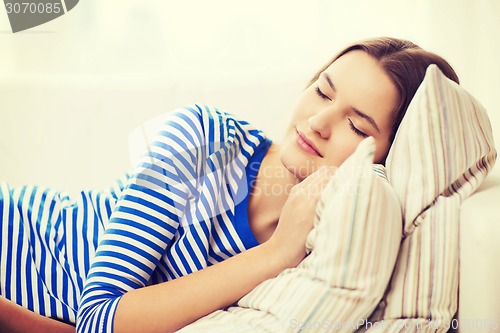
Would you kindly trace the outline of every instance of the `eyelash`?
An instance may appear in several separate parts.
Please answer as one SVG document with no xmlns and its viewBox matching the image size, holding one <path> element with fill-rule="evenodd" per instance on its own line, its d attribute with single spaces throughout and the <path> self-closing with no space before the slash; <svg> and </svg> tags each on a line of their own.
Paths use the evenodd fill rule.
<svg viewBox="0 0 500 333">
<path fill-rule="evenodd" d="M 318 95 L 323 99 L 330 101 L 331 101 L 331 98 L 330 98 L 322 92 L 318 86 L 316 86 L 315 90 Z"/>
<path fill-rule="evenodd" d="M 349 118 L 348 117 L 349 125 L 350 127 L 353 132 L 358 135 L 364 138 L 368 137 L 369 136 L 365 133 L 361 131 L 357 128 L 354 125 L 351 119 Z"/>
</svg>

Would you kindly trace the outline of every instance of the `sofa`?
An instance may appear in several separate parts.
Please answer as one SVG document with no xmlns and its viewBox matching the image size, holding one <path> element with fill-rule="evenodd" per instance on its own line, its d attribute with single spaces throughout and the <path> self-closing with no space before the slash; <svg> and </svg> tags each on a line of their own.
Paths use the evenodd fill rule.
<svg viewBox="0 0 500 333">
<path fill-rule="evenodd" d="M 461 207 L 460 236 L 460 277 L 458 323 L 460 332 L 492 332 L 500 330 L 500 292 L 498 282 L 500 278 L 500 258 L 495 254 L 500 253 L 500 208 L 498 204 L 500 197 L 500 168 L 497 164 L 490 174 L 472 196 L 465 200 Z"/>
<path fill-rule="evenodd" d="M 4 77 L 0 82 L 0 181 L 6 181 L 13 185 L 34 184 L 60 189 L 75 193 L 84 188 L 104 188 L 128 170 L 130 163 L 128 142 L 130 135 L 137 126 L 147 120 L 181 105 L 193 102 L 202 102 L 215 105 L 261 126 L 273 140 L 279 141 L 283 129 L 274 125 L 287 120 L 294 102 L 307 78 L 299 75 L 293 80 L 268 79 L 260 82 L 254 79 L 235 83 L 228 79 L 216 78 L 217 85 L 208 84 L 214 80 L 207 80 L 202 84 L 179 78 L 167 80 L 162 78 L 120 81 L 112 77 L 47 76 Z M 460 267 L 459 308 L 452 329 L 461 332 L 492 332 L 500 329 L 500 257 L 496 254 L 500 253 L 500 167 L 496 166 L 474 194 L 462 204 L 460 227 Z M 500 126 L 500 119 L 491 119 L 496 137 Z"/>
</svg>

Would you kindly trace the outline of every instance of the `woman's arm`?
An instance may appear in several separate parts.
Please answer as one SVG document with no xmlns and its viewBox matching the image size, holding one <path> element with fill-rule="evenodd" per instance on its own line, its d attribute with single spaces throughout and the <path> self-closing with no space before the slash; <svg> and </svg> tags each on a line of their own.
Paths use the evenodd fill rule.
<svg viewBox="0 0 500 333">
<path fill-rule="evenodd" d="M 34 331 L 42 333 L 66 333 L 75 332 L 75 327 L 37 314 L 0 296 L 0 332 L 7 333 L 11 333 L 32 332 Z"/>
<path fill-rule="evenodd" d="M 172 281 L 127 292 L 120 300 L 115 314 L 114 333 L 137 332 L 173 332 L 211 312 L 231 305 L 265 280 L 276 276 L 284 269 L 296 266 L 305 256 L 305 240 L 312 226 L 315 209 L 322 188 L 325 186 L 332 172 L 325 167 L 294 187 L 284 208 L 276 231 L 269 241 L 215 265 Z"/>
<path fill-rule="evenodd" d="M 314 207 L 302 227 L 282 228 L 281 236 L 268 244 L 232 260 L 233 264 L 228 264 L 176 281 L 166 282 L 156 286 L 149 286 L 157 268 L 159 274 L 173 273 L 178 276 L 202 269 L 188 255 L 196 256 L 197 247 L 191 251 L 187 247 L 184 257 L 170 258 L 172 267 L 158 266 L 184 218 L 194 223 L 180 227 L 195 228 L 196 212 L 192 212 L 192 203 L 200 194 L 199 182 L 207 178 L 206 172 L 217 166 L 212 160 L 207 161 L 207 171 L 198 167 L 213 152 L 214 143 L 230 141 L 228 137 L 237 133 L 233 123 L 214 112 L 209 112 L 198 107 L 173 115 L 160 132 L 161 136 L 150 145 L 150 154 L 145 163 L 139 167 L 124 190 L 101 239 L 87 277 L 80 301 L 76 323 L 78 332 L 116 332 L 139 326 L 141 332 L 165 331 L 168 327 L 178 328 L 213 310 L 229 305 L 265 279 L 275 275 L 285 267 L 296 265 L 305 254 L 305 239 L 312 224 Z M 302 198 L 292 206 L 292 214 L 284 219 L 290 227 L 305 215 L 300 209 L 312 201 Z M 281 259 L 283 264 L 268 266 L 266 254 L 273 252 L 291 256 Z M 189 240 L 180 239 L 180 251 L 183 246 L 190 247 Z M 243 250 L 239 246 L 229 249 L 234 254 Z M 116 310 L 123 313 L 115 323 Z M 226 294 L 226 286 L 235 285 Z M 195 292 L 188 293 L 189 288 L 197 288 Z M 274 250 L 275 246 L 286 250 Z M 208 294 L 202 296 L 200 289 Z M 184 234 L 182 228 L 178 235 Z"/>
<path fill-rule="evenodd" d="M 148 147 L 148 153 L 134 170 L 118 201 L 101 237 L 81 294 L 76 323 L 77 333 L 96 332 L 113 332 L 114 313 L 117 305 L 123 295 L 128 291 L 145 287 L 149 284 L 161 259 L 172 244 L 172 240 L 186 211 L 186 207 L 190 197 L 196 197 L 200 172 L 197 162 L 203 159 L 206 145 L 203 135 L 204 131 L 203 111 L 197 106 L 173 112 Z"/>
<path fill-rule="evenodd" d="M 279 252 L 279 248 L 268 242 L 246 251 L 215 265 L 172 281 L 127 292 L 120 301 L 115 315 L 114 328 L 114 333 L 137 332 L 173 332 L 211 312 L 231 305 L 263 281 L 277 275 L 284 269 L 289 267 Z"/>
</svg>

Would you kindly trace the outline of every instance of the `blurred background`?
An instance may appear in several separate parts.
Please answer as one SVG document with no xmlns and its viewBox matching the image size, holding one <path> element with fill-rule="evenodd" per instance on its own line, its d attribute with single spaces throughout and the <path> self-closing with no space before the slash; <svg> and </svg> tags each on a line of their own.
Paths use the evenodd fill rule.
<svg viewBox="0 0 500 333">
<path fill-rule="evenodd" d="M 384 35 L 409 39 L 449 60 L 461 79 L 461 84 L 487 108 L 493 124 L 496 142 L 500 142 L 500 67 L 498 59 L 500 52 L 500 0 L 424 0 L 414 1 L 386 0 L 372 1 L 368 0 L 252 1 L 235 1 L 225 0 L 197 1 L 81 0 L 74 9 L 53 21 L 26 31 L 12 34 L 5 9 L 0 10 L 0 179 L 13 185 L 34 184 L 72 191 L 85 188 L 104 188 L 130 168 L 128 142 L 131 131 L 146 120 L 185 104 L 196 102 L 212 104 L 252 122 L 266 131 L 273 140 L 278 141 L 299 94 L 312 74 L 344 46 L 359 39 Z"/>
</svg>

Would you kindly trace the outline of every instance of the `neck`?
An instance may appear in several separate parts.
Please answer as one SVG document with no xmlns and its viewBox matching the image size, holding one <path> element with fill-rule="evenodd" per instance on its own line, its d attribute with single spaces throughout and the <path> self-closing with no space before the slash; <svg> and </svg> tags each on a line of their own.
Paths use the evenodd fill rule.
<svg viewBox="0 0 500 333">
<path fill-rule="evenodd" d="M 254 235 L 259 243 L 263 243 L 269 239 L 273 233 L 276 227 L 283 207 L 287 199 L 292 186 L 299 182 L 283 165 L 280 158 L 280 147 L 274 143 L 269 149 L 262 162 L 253 186 L 251 190 L 248 207 L 248 215 L 250 227 Z"/>
</svg>

